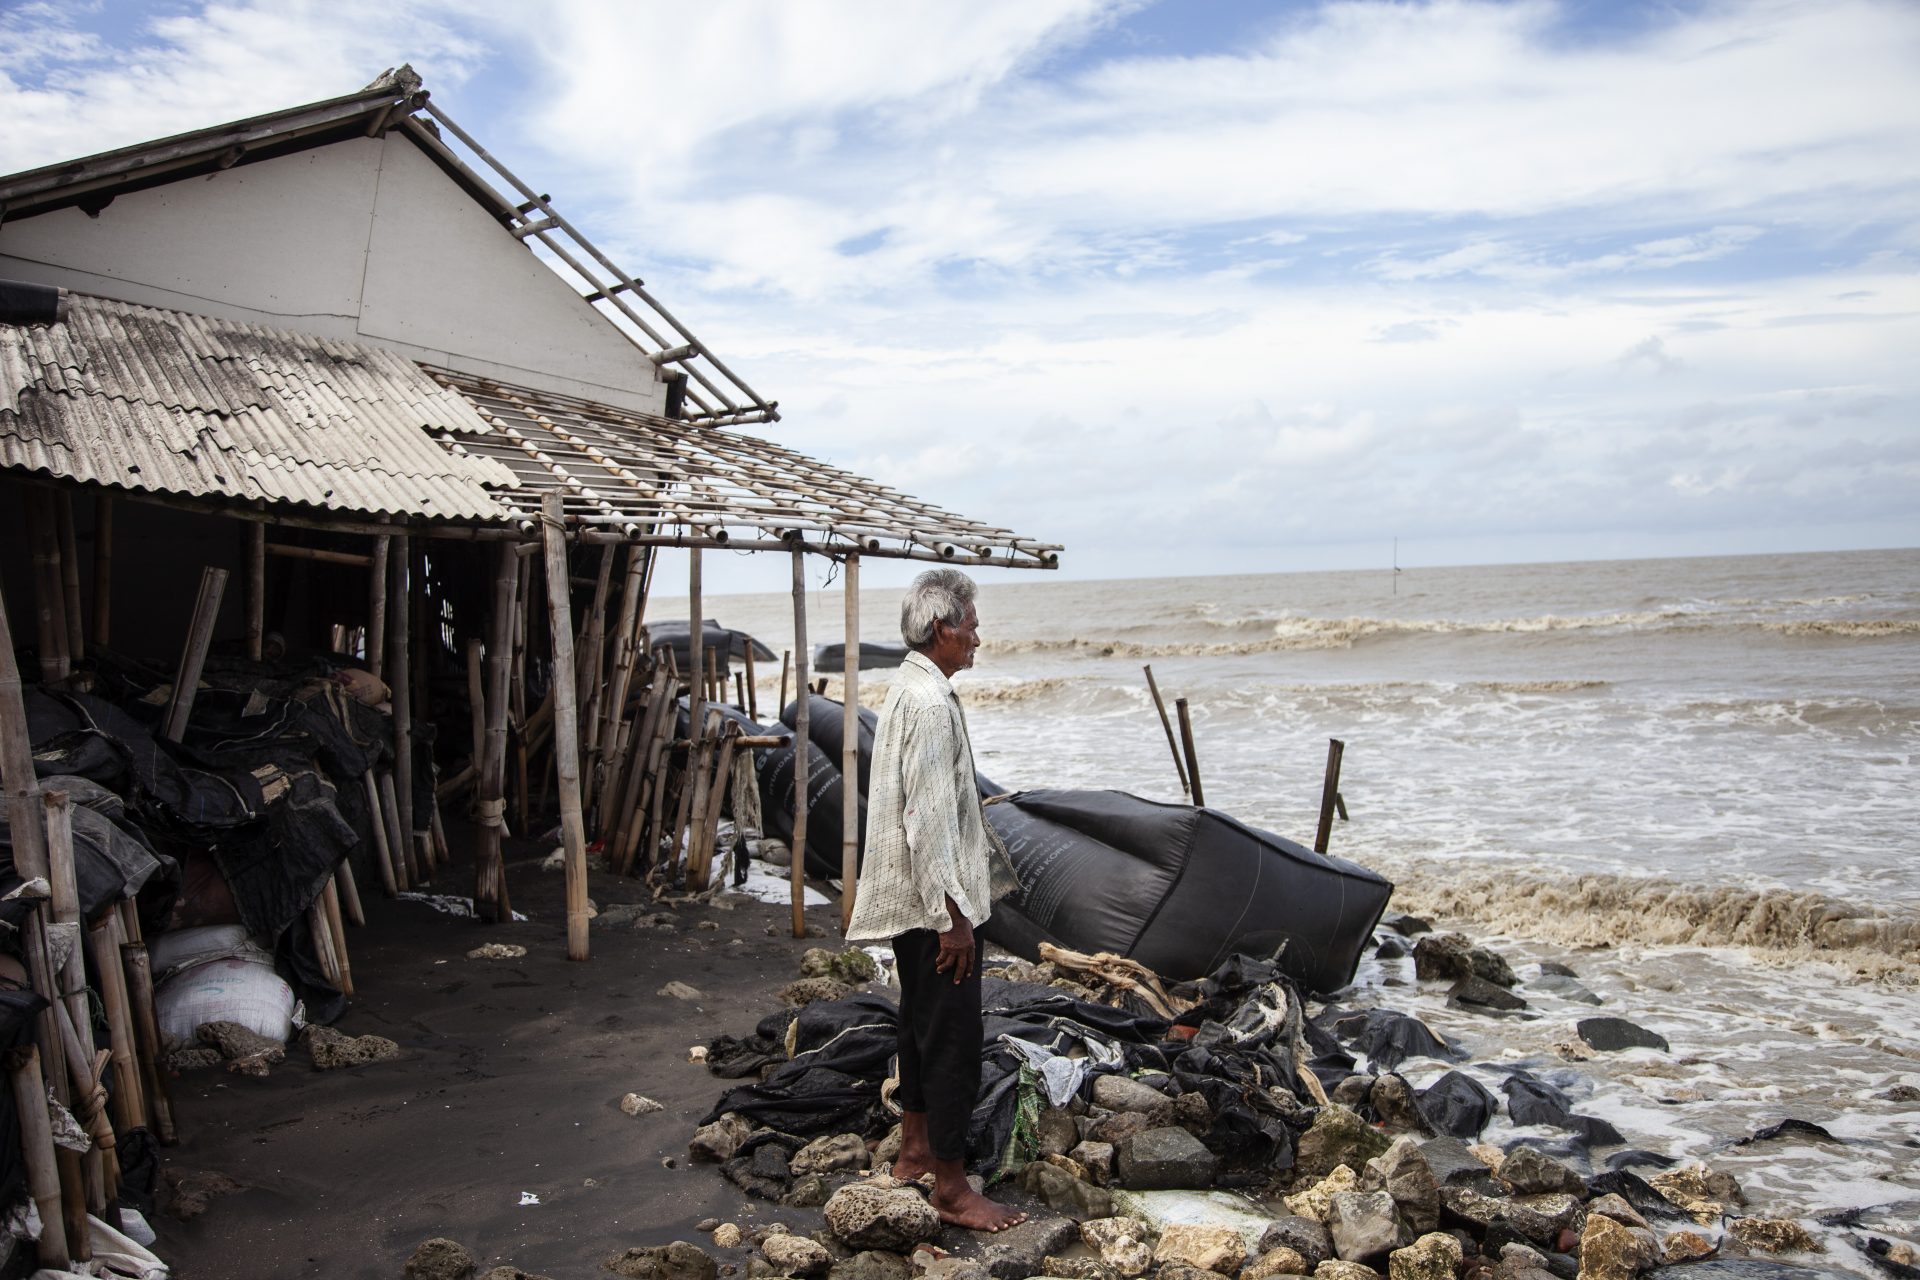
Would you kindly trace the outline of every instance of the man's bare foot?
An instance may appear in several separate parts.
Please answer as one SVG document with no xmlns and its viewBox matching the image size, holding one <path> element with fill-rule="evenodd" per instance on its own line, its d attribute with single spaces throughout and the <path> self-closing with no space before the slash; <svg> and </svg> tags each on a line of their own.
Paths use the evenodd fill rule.
<svg viewBox="0 0 1920 1280">
<path fill-rule="evenodd" d="M 916 1181 L 935 1172 L 934 1161 L 927 1129 L 927 1117 L 925 1112 L 904 1111 L 902 1117 L 902 1141 L 900 1150 L 893 1163 L 891 1174 L 896 1179 L 909 1182 Z"/>
<path fill-rule="evenodd" d="M 893 1163 L 889 1172 L 894 1179 L 904 1182 L 916 1182 L 932 1176 L 933 1168 L 929 1158 L 911 1159 L 903 1152 Z"/>
<path fill-rule="evenodd" d="M 1026 1214 L 999 1204 L 978 1193 L 962 1179 L 957 1193 L 945 1193 L 937 1188 L 930 1201 L 942 1221 L 970 1230 L 994 1233 L 1006 1230 L 1026 1220 Z"/>
</svg>

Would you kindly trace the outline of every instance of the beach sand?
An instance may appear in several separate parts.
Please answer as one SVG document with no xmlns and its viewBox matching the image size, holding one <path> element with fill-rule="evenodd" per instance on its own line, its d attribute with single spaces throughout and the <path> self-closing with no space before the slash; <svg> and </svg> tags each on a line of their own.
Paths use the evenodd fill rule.
<svg viewBox="0 0 1920 1280">
<path fill-rule="evenodd" d="M 466 1244 L 485 1269 L 504 1263 L 557 1278 L 601 1274 L 600 1261 L 627 1248 L 684 1239 L 706 1245 L 693 1224 L 710 1216 L 751 1226 L 781 1217 L 817 1228 L 819 1210 L 786 1210 L 747 1198 L 709 1166 L 689 1165 L 685 1143 L 726 1084 L 688 1060 L 688 1049 L 723 1032 L 742 1034 L 779 1004 L 772 992 L 797 977 L 800 953 L 833 939 L 793 939 L 788 906 L 745 901 L 731 911 L 705 905 L 678 910 L 676 932 L 595 927 L 590 962 L 566 959 L 563 875 L 538 868 L 545 849 L 519 843 L 508 858 L 512 903 L 532 921 L 492 927 L 368 892 L 366 929 L 348 930 L 357 995 L 336 1030 L 389 1037 L 401 1046 L 400 1058 L 349 1069 L 316 1071 L 298 1041 L 266 1080 L 203 1068 L 171 1079 L 180 1142 L 162 1155 L 169 1171 L 217 1171 L 245 1185 L 187 1223 L 156 1213 L 157 1251 L 181 1280 L 264 1280 L 281 1277 L 396 1277 L 419 1242 L 442 1235 Z M 588 894 L 599 907 L 647 897 L 642 882 L 594 872 Z M 466 959 L 467 950 L 494 941 L 525 945 L 524 959 Z M 617 1105 L 628 1091 L 654 1097 L 665 1109 L 630 1118 Z M 433 888 L 460 893 L 471 870 L 459 854 Z M 693 1003 L 657 993 L 671 979 L 697 987 L 706 998 Z M 837 933 L 837 908 L 815 907 L 808 922 Z"/>
</svg>

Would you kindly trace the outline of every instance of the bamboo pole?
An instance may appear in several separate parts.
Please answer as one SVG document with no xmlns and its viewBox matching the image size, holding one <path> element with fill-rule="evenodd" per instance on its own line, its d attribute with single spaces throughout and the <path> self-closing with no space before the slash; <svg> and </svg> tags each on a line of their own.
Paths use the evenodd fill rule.
<svg viewBox="0 0 1920 1280">
<path fill-rule="evenodd" d="M 744 663 L 745 677 L 745 710 L 750 719 L 758 720 L 754 648 L 754 640 L 749 636 L 745 645 Z"/>
<path fill-rule="evenodd" d="M 109 645 L 112 588 L 113 532 L 116 500 L 109 494 L 101 493 L 95 497 L 93 604 L 93 625 L 92 642 L 95 647 L 105 648 Z"/>
<path fill-rule="evenodd" d="M 514 761 L 514 811 L 517 828 L 525 832 L 529 825 L 529 804 L 528 751 L 526 737 L 528 722 L 525 692 L 525 682 L 530 615 L 533 604 L 534 575 L 540 571 L 540 557 L 531 556 L 518 560 L 517 587 L 510 680 L 510 722 L 514 727 L 511 738 Z"/>
<path fill-rule="evenodd" d="M 1187 698 L 1176 698 L 1176 707 L 1184 751 L 1192 804 L 1203 808 L 1205 804 L 1197 761 L 1195 744 Z"/>
<path fill-rule="evenodd" d="M 504 788 L 508 740 L 512 639 L 519 610 L 517 594 L 522 575 L 513 548 L 505 545 L 496 553 L 494 586 L 487 657 L 487 689 L 482 698 L 487 712 L 486 735 L 481 747 L 481 764 L 476 784 L 476 816 L 480 824 L 475 870 L 475 897 L 478 914 L 499 924 L 512 919 L 506 889 L 502 843 L 506 833 Z"/>
<path fill-rule="evenodd" d="M 400 824 L 399 809 L 394 778 L 390 771 L 383 771 L 378 774 L 380 809 L 385 821 L 387 836 L 387 849 L 398 890 L 404 892 L 412 890 L 413 878 L 404 837 Z"/>
<path fill-rule="evenodd" d="M 322 906 L 317 897 L 303 915 L 322 975 L 335 989 L 345 993 L 344 977 L 341 971 L 337 955 L 334 951 L 330 931 Z"/>
<path fill-rule="evenodd" d="M 62 1190 L 47 1103 L 47 1090 L 38 1050 L 30 1044 L 19 1051 L 12 1077 L 15 1102 L 20 1120 L 23 1153 L 30 1193 L 39 1209 L 43 1229 L 37 1248 L 40 1268 L 64 1273 L 69 1269 L 71 1258 L 62 1224 Z"/>
<path fill-rule="evenodd" d="M 602 704 L 601 683 L 603 668 L 606 615 L 613 567 L 618 549 L 617 544 L 608 544 L 602 550 L 596 572 L 592 602 L 580 633 L 576 634 L 576 662 L 578 666 L 578 700 L 583 726 L 583 755 L 590 760 L 598 748 L 598 713 Z"/>
<path fill-rule="evenodd" d="M 126 978 L 130 995 L 137 1043 L 144 1072 L 151 1084 L 154 1131 L 163 1146 L 174 1146 L 178 1140 L 165 1074 L 160 1070 L 161 1042 L 157 1020 L 149 954 L 143 942 L 127 942 L 122 948 Z"/>
<path fill-rule="evenodd" d="M 614 635 L 614 661 L 603 710 L 599 739 L 602 763 L 600 782 L 602 794 L 614 802 L 618 800 L 622 754 L 621 726 L 624 719 L 634 661 L 641 592 L 644 586 L 645 555 L 642 548 L 629 548 L 621 598 L 620 612 Z M 610 823 L 603 817 L 600 823 L 602 838 L 609 833 Z"/>
<path fill-rule="evenodd" d="M 78 930 L 83 927 L 73 848 L 71 808 L 67 792 L 49 791 L 41 795 L 48 862 L 51 915 L 54 923 Z M 65 1019 L 73 1028 L 73 1043 L 66 1056 L 70 1074 L 77 1069 L 82 1076 L 93 1059 L 92 1025 L 88 1004 L 84 953 L 78 945 L 71 947 L 57 979 L 56 999 L 61 1003 Z M 97 1148 L 82 1158 L 87 1204 L 96 1213 L 106 1209 L 104 1166 Z M 90 1131 L 97 1133 L 102 1126 L 91 1084 L 75 1082 L 73 1097 L 89 1099 L 75 1108 Z M 111 1143 L 111 1125 L 106 1125 L 109 1147 Z"/>
<path fill-rule="evenodd" d="M 70 492 L 63 490 L 54 495 L 58 551 L 60 558 L 60 571 L 69 660 L 78 663 L 85 655 L 85 631 L 81 600 L 79 565 L 72 496 Z"/>
<path fill-rule="evenodd" d="M 51 494 L 36 486 L 25 489 L 23 506 L 34 567 L 35 601 L 37 610 L 39 659 L 43 684 L 65 679 L 69 672 L 65 631 L 66 613 L 59 575 L 57 538 L 52 529 Z"/>
<path fill-rule="evenodd" d="M 843 933 L 850 925 L 855 904 L 860 852 L 858 819 L 860 794 L 858 782 L 859 702 L 859 555 L 848 553 L 844 567 L 843 721 L 842 784 L 843 814 L 841 917 Z"/>
<path fill-rule="evenodd" d="M 487 701 L 484 694 L 483 665 L 483 642 L 478 638 L 470 638 L 465 649 L 466 659 L 467 687 L 470 707 L 471 759 L 477 769 L 483 760 L 487 730 Z"/>
<path fill-rule="evenodd" d="M 704 722 L 704 687 L 705 655 L 704 644 L 703 555 L 700 549 L 691 547 L 688 551 L 689 570 L 689 621 L 687 674 L 689 687 L 689 737 L 701 737 L 700 727 Z"/>
<path fill-rule="evenodd" d="M 711 709 L 689 754 L 692 782 L 690 800 L 687 806 L 686 857 L 686 881 L 689 892 L 698 892 L 707 886 L 706 836 L 703 822 L 706 815 L 708 793 L 711 787 L 711 770 L 723 717 L 718 709 Z"/>
<path fill-rule="evenodd" d="M 320 900 L 322 913 L 340 977 L 340 988 L 344 994 L 352 997 L 355 993 L 339 895 L 335 882 L 330 876 L 323 887 Z"/>
<path fill-rule="evenodd" d="M 1143 667 L 1150 692 L 1163 727 L 1168 745 L 1184 795 L 1191 795 L 1191 789 L 1188 777 L 1167 711 L 1149 664 Z"/>
<path fill-rule="evenodd" d="M 264 524 L 244 522 L 246 569 L 246 652 L 249 660 L 261 662 L 263 652 L 266 580 L 265 572 L 266 552 L 266 529 Z"/>
<path fill-rule="evenodd" d="M 1345 743 L 1341 740 L 1330 738 L 1325 772 L 1323 780 L 1323 791 L 1314 846 L 1314 852 L 1325 854 L 1329 849 L 1331 828 L 1336 807 L 1340 805 L 1339 783 Z"/>
<path fill-rule="evenodd" d="M 83 1042 L 80 1031 L 75 1025 L 68 1004 L 56 1000 L 53 1007 L 62 1042 L 70 1096 L 77 1101 L 72 1113 L 93 1144 L 80 1158 L 86 1211 L 104 1218 L 117 1193 L 118 1161 L 113 1123 L 107 1115 L 107 1094 L 97 1073 L 103 1072 L 111 1055 L 91 1053 L 91 1027 L 87 1027 L 87 1039 Z"/>
<path fill-rule="evenodd" d="M 635 742 L 636 759 L 629 786 L 630 798 L 622 803 L 627 812 L 624 831 L 619 844 L 619 870 L 622 875 L 631 874 L 637 846 L 648 828 L 649 798 L 660 785 L 661 753 L 661 726 L 669 715 L 673 704 L 673 687 L 664 670 L 656 666 L 646 713 Z"/>
<path fill-rule="evenodd" d="M 581 808 L 578 711 L 574 701 L 575 679 L 571 615 L 562 496 L 554 492 L 543 499 L 542 513 L 554 671 L 553 689 L 556 696 L 554 744 L 555 765 L 559 784 L 565 866 L 569 959 L 583 961 L 589 957 L 589 931 L 583 817 Z"/>
<path fill-rule="evenodd" d="M 374 564 L 374 557 L 367 554 L 341 551 L 281 543 L 263 543 L 264 554 L 268 556 L 370 569 Z M 264 526 L 255 526 L 261 529 L 264 539 Z"/>
<path fill-rule="evenodd" d="M 809 657 L 805 593 L 805 552 L 797 546 L 792 552 L 792 596 L 794 616 L 794 667 L 796 679 L 797 703 L 794 744 L 794 808 L 790 874 L 791 923 L 793 936 L 800 939 L 806 936 L 804 916 L 804 870 L 808 808 L 809 697 L 807 691 Z"/>
<path fill-rule="evenodd" d="M 363 905 L 359 895 L 350 857 L 346 858 L 336 869 L 335 878 L 341 902 L 347 919 L 357 927 L 364 927 L 366 923 Z"/>
<path fill-rule="evenodd" d="M 133 1033 L 124 973 L 121 963 L 120 945 L 124 940 L 117 914 L 109 914 L 102 922 L 86 930 L 88 943 L 93 954 L 101 999 L 105 1009 L 115 1083 L 114 1096 L 116 1127 L 121 1132 L 146 1126 L 146 1104 L 133 1049 Z"/>
<path fill-rule="evenodd" d="M 782 664 L 777 706 L 774 711 L 776 718 L 783 715 L 787 700 L 787 692 L 789 672 L 789 666 L 792 655 L 791 651 L 783 651 L 782 658 Z"/>
<path fill-rule="evenodd" d="M 362 775 L 367 792 L 371 826 L 374 834 L 378 865 L 384 890 L 389 897 L 395 896 L 399 890 L 399 878 L 392 857 L 388 827 L 382 808 L 380 789 L 373 770 L 369 769 Z"/>
<path fill-rule="evenodd" d="M 708 648 L 705 653 L 706 672 L 705 677 L 705 684 L 708 700 L 718 702 L 725 701 L 725 691 L 723 681 L 720 675 L 717 651 Z"/>
<path fill-rule="evenodd" d="M 708 810 L 702 824 L 704 844 L 702 883 L 709 883 L 717 845 L 718 828 L 728 791 L 729 780 L 741 739 L 741 728 L 735 723 L 728 723 L 723 730 L 714 776 L 709 795 Z"/>
<path fill-rule="evenodd" d="M 413 814 L 412 685 L 410 642 L 411 557 L 407 535 L 393 535 L 389 563 L 390 591 L 387 682 L 391 692 L 394 746 L 393 795 L 388 797 L 400 836 L 393 851 L 397 866 L 410 863 L 415 814 Z"/>
<path fill-rule="evenodd" d="M 70 1109 L 73 1101 L 60 1025 L 61 1005 L 47 935 L 49 910 L 45 898 L 35 901 L 26 918 L 24 948 L 33 987 L 47 1002 L 36 1027 L 37 1048 L 46 1072 L 44 1098 L 50 1095 L 59 1105 Z M 59 1184 L 63 1223 L 69 1255 L 82 1261 L 91 1257 L 84 1169 L 80 1154 L 61 1146 L 54 1153 Z M 36 813 L 32 819 L 37 826 L 44 819 Z M 76 948 L 85 940 L 76 939 Z"/>
<path fill-rule="evenodd" d="M 169 707 L 164 723 L 164 737 L 176 743 L 183 739 L 212 637 L 228 575 L 226 570 L 209 566 L 204 569 L 188 634 L 176 671 Z"/>
<path fill-rule="evenodd" d="M 373 539 L 369 573 L 368 624 L 364 644 L 368 671 L 377 678 L 382 678 L 385 670 L 386 618 L 389 583 L 389 567 L 391 552 L 391 536 L 383 535 Z"/>
<path fill-rule="evenodd" d="M 0 588 L 0 784 L 4 784 L 15 869 L 23 879 L 48 876 L 48 859 L 40 801 L 14 641 L 5 605 L 4 590 Z"/>
</svg>

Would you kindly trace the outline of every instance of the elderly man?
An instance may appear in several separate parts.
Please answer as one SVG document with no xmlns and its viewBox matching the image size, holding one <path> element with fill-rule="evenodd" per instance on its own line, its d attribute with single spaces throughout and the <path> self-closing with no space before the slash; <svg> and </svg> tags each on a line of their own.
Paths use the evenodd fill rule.
<svg viewBox="0 0 1920 1280">
<path fill-rule="evenodd" d="M 902 1142 L 893 1175 L 907 1179 L 934 1174 L 933 1206 L 944 1220 L 973 1230 L 1002 1231 L 1025 1218 L 973 1191 L 964 1174 L 968 1128 L 981 1083 L 982 1016 L 976 927 L 988 919 L 992 902 L 990 860 L 996 856 L 976 787 L 965 718 L 948 678 L 971 666 L 979 641 L 974 582 L 955 569 L 934 569 L 918 576 L 903 599 L 900 631 L 911 651 L 902 662 L 878 721 L 872 759 L 865 858 L 848 937 L 850 941 L 892 941 L 901 989 L 898 1043 Z"/>
</svg>

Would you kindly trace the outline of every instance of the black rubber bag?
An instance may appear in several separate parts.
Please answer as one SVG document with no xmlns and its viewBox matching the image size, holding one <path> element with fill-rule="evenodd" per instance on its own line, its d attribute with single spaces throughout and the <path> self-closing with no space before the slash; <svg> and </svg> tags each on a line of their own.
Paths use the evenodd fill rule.
<svg viewBox="0 0 1920 1280">
<path fill-rule="evenodd" d="M 1085 952 L 1106 951 L 1132 958 L 1165 977 L 1183 981 L 1202 977 L 1231 955 L 1277 956 L 1280 969 L 1311 993 L 1333 992 L 1348 984 L 1392 892 L 1392 884 L 1374 872 L 1252 828 L 1212 809 L 1156 802 L 1118 791 L 1025 791 L 987 807 L 988 819 L 1008 847 L 1022 888 L 996 905 L 983 931 L 990 940 L 1033 960 L 1042 941 Z"/>
</svg>

